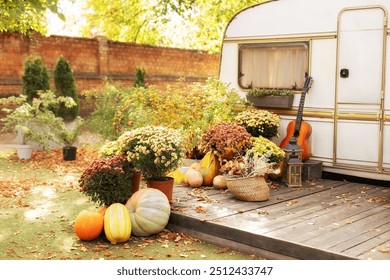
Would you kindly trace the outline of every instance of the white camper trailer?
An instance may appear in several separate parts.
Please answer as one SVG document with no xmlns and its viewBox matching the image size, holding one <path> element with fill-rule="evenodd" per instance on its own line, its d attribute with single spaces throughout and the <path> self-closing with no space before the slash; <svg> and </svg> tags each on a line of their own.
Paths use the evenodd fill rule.
<svg viewBox="0 0 390 280">
<path fill-rule="evenodd" d="M 311 160 L 322 161 L 324 171 L 386 181 L 390 181 L 390 66 L 390 31 L 388 19 L 390 8 L 390 0 L 278 0 L 256 5 L 241 11 L 232 18 L 225 31 L 223 42 L 220 69 L 220 79 L 234 88 L 244 97 L 251 87 L 276 89 L 281 88 L 293 88 L 295 93 L 292 107 L 288 109 L 275 108 L 267 110 L 273 111 L 281 116 L 280 137 L 273 140 L 278 143 L 285 137 L 287 124 L 296 118 L 301 98 L 301 92 L 305 79 L 305 75 L 310 75 L 314 81 L 306 96 L 303 109 L 303 119 L 311 125 L 312 131 L 309 141 L 311 148 Z"/>
</svg>

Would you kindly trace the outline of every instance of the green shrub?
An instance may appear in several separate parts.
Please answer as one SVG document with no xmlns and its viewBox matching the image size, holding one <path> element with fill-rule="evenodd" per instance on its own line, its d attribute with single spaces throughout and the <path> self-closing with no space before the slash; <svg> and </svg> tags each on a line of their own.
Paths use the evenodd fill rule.
<svg viewBox="0 0 390 280">
<path fill-rule="evenodd" d="M 76 102 L 76 106 L 70 108 L 66 108 L 64 104 L 60 104 L 56 114 L 61 117 L 66 121 L 71 121 L 75 119 L 79 114 L 80 108 L 80 104 L 74 78 L 73 73 L 69 64 L 65 59 L 65 58 L 61 56 L 58 61 L 55 67 L 54 72 L 54 80 L 56 91 L 57 96 L 71 97 Z"/>
<path fill-rule="evenodd" d="M 146 72 L 145 71 L 143 68 L 137 68 L 136 71 L 136 77 L 134 83 L 134 87 L 146 87 L 145 84 L 145 76 Z"/>
<path fill-rule="evenodd" d="M 231 90 L 223 83 L 215 79 L 210 79 L 203 83 L 187 83 L 181 80 L 167 86 L 164 90 L 160 90 L 153 86 L 145 87 L 128 87 L 107 83 L 103 89 L 84 92 L 86 99 L 94 104 L 95 108 L 87 120 L 88 125 L 94 132 L 98 133 L 105 139 L 114 140 L 125 131 L 149 125 L 158 126 L 164 126 L 181 130 L 188 156 L 193 158 L 191 154 L 198 144 L 202 133 L 213 124 L 222 120 L 232 120 L 237 113 L 236 105 L 244 102 L 235 91 Z"/>
<path fill-rule="evenodd" d="M 41 58 L 37 57 L 28 57 L 25 62 L 24 67 L 24 73 L 22 77 L 23 87 L 23 94 L 27 96 L 27 102 L 32 103 L 33 99 L 38 97 L 38 91 L 45 91 L 50 90 L 49 77 L 48 71 Z"/>
</svg>

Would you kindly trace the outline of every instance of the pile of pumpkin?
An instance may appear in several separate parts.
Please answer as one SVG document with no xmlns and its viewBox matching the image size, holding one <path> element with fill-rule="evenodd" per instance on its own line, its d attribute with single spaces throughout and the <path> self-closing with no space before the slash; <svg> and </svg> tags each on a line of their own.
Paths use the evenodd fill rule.
<svg viewBox="0 0 390 280">
<path fill-rule="evenodd" d="M 100 236 L 103 230 L 107 239 L 113 244 L 129 241 L 130 235 L 137 236 L 149 236 L 158 233 L 164 229 L 168 222 L 170 214 L 170 204 L 166 196 L 160 191 L 156 189 L 147 188 L 141 189 L 134 193 L 125 204 L 117 203 L 112 204 L 98 211 L 94 212 L 87 210 L 82 210 L 76 217 L 74 225 L 74 230 L 77 236 L 82 240 L 90 241 L 95 239 Z"/>
<path fill-rule="evenodd" d="M 181 183 L 186 186 L 197 188 L 203 186 L 213 186 L 218 189 L 227 189 L 227 181 L 226 177 L 220 174 L 221 165 L 219 160 L 217 156 L 212 152 L 208 152 L 202 159 L 199 163 L 195 163 L 191 165 L 187 171 L 183 174 L 179 174 L 175 179 L 176 183 Z"/>
</svg>

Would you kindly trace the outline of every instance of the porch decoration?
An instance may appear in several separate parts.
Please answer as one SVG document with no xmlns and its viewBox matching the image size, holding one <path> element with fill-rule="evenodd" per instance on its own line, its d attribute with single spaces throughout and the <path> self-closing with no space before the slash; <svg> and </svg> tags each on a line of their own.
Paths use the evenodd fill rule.
<svg viewBox="0 0 390 280">
<path fill-rule="evenodd" d="M 146 184 L 147 188 L 150 188 L 158 190 L 162 192 L 167 198 L 169 202 L 172 202 L 173 200 L 173 196 L 174 178 L 172 177 L 167 176 L 163 179 L 165 180 L 156 180 L 150 179 L 146 181 Z"/>
<path fill-rule="evenodd" d="M 268 162 L 268 159 L 264 156 L 253 155 L 253 153 L 246 153 L 246 155 L 238 158 L 233 161 L 229 161 L 223 166 L 222 170 L 227 177 L 227 189 L 237 198 L 246 201 L 264 201 L 269 199 L 270 191 L 267 183 L 265 177 L 268 174 L 274 172 L 274 165 Z"/>
<path fill-rule="evenodd" d="M 129 212 L 132 226 L 132 235 L 137 236 L 149 236 L 157 233 L 163 230 L 167 224 L 170 216 L 170 204 L 165 195 L 159 190 L 148 188 L 138 190 L 130 199 L 129 199 L 125 205 Z"/>
<path fill-rule="evenodd" d="M 227 189 L 227 177 L 223 175 L 217 175 L 213 180 L 213 184 L 214 188 L 219 189 Z"/>
<path fill-rule="evenodd" d="M 82 210 L 77 216 L 74 223 L 74 230 L 76 235 L 82 240 L 88 241 L 96 239 L 101 233 L 103 229 L 104 214 L 98 212 L 94 212 L 86 210 Z"/>
<path fill-rule="evenodd" d="M 251 140 L 251 135 L 247 132 L 245 128 L 236 122 L 220 121 L 211 127 L 203 133 L 200 141 L 199 146 L 200 150 L 206 153 L 209 152 L 214 152 L 218 157 L 220 161 L 233 159 L 233 158 L 238 156 L 238 153 L 245 153 L 245 151 L 251 147 L 250 138 Z"/>
<path fill-rule="evenodd" d="M 209 186 L 213 184 L 213 181 L 214 177 L 220 174 L 220 170 L 221 166 L 220 161 L 216 154 L 212 151 L 208 151 L 205 156 L 201 159 L 199 167 L 199 170 L 202 174 L 203 180 L 202 184 L 206 186 Z"/>
<path fill-rule="evenodd" d="M 130 215 L 127 208 L 123 204 L 119 203 L 114 203 L 108 207 L 104 215 L 104 231 L 107 239 L 113 244 L 125 242 L 130 238 L 132 228 L 131 227 L 131 222 Z"/>
<path fill-rule="evenodd" d="M 168 178 L 167 174 L 175 169 L 180 165 L 181 161 L 185 154 L 185 150 L 183 146 L 183 138 L 178 130 L 162 126 L 145 126 L 126 132 L 119 137 L 117 141 L 122 154 L 126 154 L 129 162 L 131 162 L 134 168 L 140 171 L 146 180 L 150 187 L 152 187 L 151 181 L 169 181 L 169 185 L 167 188 L 173 189 L 173 178 Z M 167 198 L 172 201 L 172 196 Z M 168 194 L 172 191 L 170 190 Z"/>
<path fill-rule="evenodd" d="M 283 148 L 285 155 L 282 162 L 282 170 L 281 174 L 282 178 L 283 181 L 287 182 L 288 178 L 287 173 L 288 168 L 288 164 L 290 157 L 293 152 L 297 155 L 300 160 L 302 161 L 302 149 L 297 143 L 297 138 L 294 136 L 290 138 L 289 143 L 286 147 Z"/>
<path fill-rule="evenodd" d="M 238 123 L 246 128 L 246 129 L 253 137 L 257 137 L 262 136 L 268 139 L 278 136 L 278 131 L 280 124 L 280 119 L 279 115 L 273 113 L 266 110 L 254 109 L 249 109 L 251 110 L 246 110 L 239 113 L 234 119 Z"/>
<path fill-rule="evenodd" d="M 247 99 L 254 107 L 271 108 L 279 108 L 286 109 L 291 108 L 293 103 L 294 95 L 291 90 L 266 89 L 252 88 L 247 93 Z"/>
<path fill-rule="evenodd" d="M 301 187 L 302 185 L 302 167 L 303 163 L 295 153 L 295 150 L 293 150 L 292 153 L 289 158 L 287 165 L 287 185 L 290 187 Z"/>
<path fill-rule="evenodd" d="M 92 201 L 100 204 L 101 205 L 110 205 L 114 203 L 123 203 L 127 201 L 131 194 L 135 192 L 138 186 L 132 184 L 132 182 L 134 171 L 132 164 L 128 161 L 126 156 L 121 155 L 103 158 L 93 161 L 83 172 L 79 180 L 80 191 L 89 196 Z"/>
</svg>

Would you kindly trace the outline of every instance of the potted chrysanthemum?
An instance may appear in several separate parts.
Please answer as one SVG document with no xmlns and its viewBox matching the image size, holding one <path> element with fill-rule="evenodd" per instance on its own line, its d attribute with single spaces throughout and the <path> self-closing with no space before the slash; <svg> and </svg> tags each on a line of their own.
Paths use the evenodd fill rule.
<svg viewBox="0 0 390 280">
<path fill-rule="evenodd" d="M 257 137 L 262 136 L 269 139 L 273 137 L 278 136 L 278 131 L 280 124 L 280 119 L 279 115 L 273 113 L 266 110 L 254 109 L 246 110 L 241 112 L 236 116 L 234 120 L 246 128 L 246 129 L 253 137 Z"/>
<path fill-rule="evenodd" d="M 250 142 L 251 136 L 244 127 L 236 122 L 220 121 L 208 129 L 203 133 L 199 144 L 200 150 L 206 153 L 211 151 L 215 153 L 218 157 L 221 162 L 224 160 L 228 160 L 234 157 L 238 154 L 244 153 L 247 149 L 251 147 L 251 143 Z"/>
<path fill-rule="evenodd" d="M 128 159 L 136 169 L 140 170 L 147 182 L 147 186 L 157 188 L 164 192 L 166 188 L 170 189 L 166 193 L 168 200 L 172 201 L 172 196 L 173 178 L 167 177 L 167 175 L 170 171 L 174 170 L 180 165 L 181 161 L 185 154 L 182 137 L 178 130 L 162 126 L 145 126 L 126 132 L 119 137 L 117 141 L 122 153 L 127 154 Z M 162 185 L 168 184 L 168 187 Z"/>
</svg>

